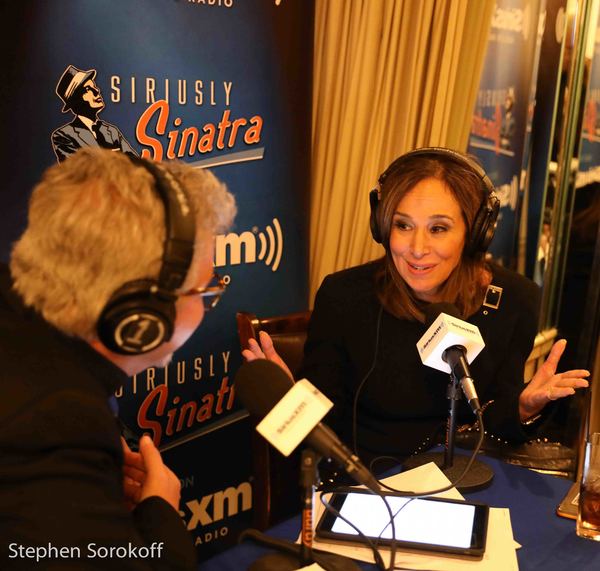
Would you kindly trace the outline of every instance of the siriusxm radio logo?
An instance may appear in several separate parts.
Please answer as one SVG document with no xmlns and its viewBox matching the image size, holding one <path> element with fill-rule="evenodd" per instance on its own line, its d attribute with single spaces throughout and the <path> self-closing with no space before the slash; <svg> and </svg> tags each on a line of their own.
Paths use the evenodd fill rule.
<svg viewBox="0 0 600 571">
<path fill-rule="evenodd" d="M 195 529 L 199 526 L 205 526 L 235 516 L 240 512 L 252 509 L 252 488 L 250 482 L 242 482 L 236 487 L 232 486 L 220 491 L 186 502 L 185 505 L 191 512 L 191 516 L 187 524 L 187 529 L 191 531 Z"/>
<path fill-rule="evenodd" d="M 258 260 L 270 267 L 273 272 L 277 270 L 281 260 L 283 249 L 283 234 L 278 220 L 274 218 L 271 225 L 267 225 L 264 231 L 260 231 L 256 226 L 250 231 L 245 231 L 240 234 L 232 233 L 216 236 L 215 249 L 215 267 L 221 267 L 227 265 L 238 265 L 244 263 L 254 263 Z"/>
</svg>

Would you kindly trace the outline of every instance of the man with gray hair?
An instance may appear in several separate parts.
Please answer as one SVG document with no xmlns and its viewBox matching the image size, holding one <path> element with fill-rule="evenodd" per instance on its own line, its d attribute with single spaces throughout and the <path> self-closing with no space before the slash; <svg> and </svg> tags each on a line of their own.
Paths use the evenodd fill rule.
<svg viewBox="0 0 600 571">
<path fill-rule="evenodd" d="M 69 160 L 47 169 L 30 198 L 28 226 L 12 250 L 9 268 L 0 268 L 0 389 L 3 395 L 0 407 L 0 568 L 121 569 L 194 569 L 196 553 L 179 515 L 180 481 L 163 463 L 155 444 L 146 435 L 139 440 L 139 452 L 132 452 L 122 438 L 109 402 L 116 391 L 132 375 L 151 366 L 166 366 L 173 353 L 188 339 L 224 291 L 224 285 L 213 274 L 214 235 L 227 229 L 235 216 L 235 199 L 210 172 L 179 163 L 156 163 L 94 147 L 78 150 Z"/>
</svg>

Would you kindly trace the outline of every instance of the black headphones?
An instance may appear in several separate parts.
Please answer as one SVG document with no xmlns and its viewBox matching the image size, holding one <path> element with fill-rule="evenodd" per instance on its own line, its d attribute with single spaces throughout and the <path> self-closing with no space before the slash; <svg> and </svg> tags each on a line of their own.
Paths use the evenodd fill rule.
<svg viewBox="0 0 600 571">
<path fill-rule="evenodd" d="M 195 236 L 195 215 L 188 196 L 182 186 L 171 173 L 156 163 L 131 155 L 127 155 L 133 163 L 146 169 L 154 178 L 154 187 L 165 207 L 165 239 L 161 267 L 158 279 L 145 278 L 126 283 L 113 293 L 100 315 L 97 324 L 98 337 L 107 348 L 116 353 L 128 355 L 142 354 L 152 350 L 171 338 L 174 330 L 176 290 L 183 284 L 193 259 Z"/>
<path fill-rule="evenodd" d="M 378 209 L 381 198 L 381 190 L 384 182 L 390 174 L 401 170 L 406 161 L 417 156 L 429 156 L 433 158 L 441 157 L 452 160 L 458 164 L 472 171 L 477 175 L 481 182 L 483 196 L 481 205 L 475 217 L 466 246 L 467 253 L 472 256 L 484 253 L 487 249 L 494 235 L 500 206 L 500 202 L 496 194 L 493 184 L 481 166 L 467 156 L 453 150 L 441 147 L 427 147 L 411 151 L 394 160 L 378 179 L 378 187 L 370 191 L 369 198 L 371 212 L 370 217 L 370 226 L 373 239 L 378 243 L 382 243 L 383 239 L 378 222 Z"/>
</svg>

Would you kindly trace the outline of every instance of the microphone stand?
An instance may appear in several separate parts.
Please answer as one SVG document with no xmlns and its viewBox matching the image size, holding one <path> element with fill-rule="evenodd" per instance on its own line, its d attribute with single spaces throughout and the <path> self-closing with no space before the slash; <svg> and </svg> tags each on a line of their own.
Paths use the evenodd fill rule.
<svg viewBox="0 0 600 571">
<path fill-rule="evenodd" d="M 358 565 L 350 559 L 339 555 L 318 550 L 313 550 L 313 512 L 315 488 L 319 480 L 317 468 L 320 456 L 311 449 L 307 448 L 302 451 L 300 473 L 300 483 L 302 490 L 301 540 L 299 545 L 291 542 L 270 537 L 254 529 L 245 530 L 240 536 L 240 541 L 246 538 L 251 539 L 265 546 L 282 551 L 282 553 L 273 553 L 265 555 L 256 561 L 249 567 L 247 571 L 295 571 L 315 563 L 319 564 L 325 571 L 360 571 Z"/>
<path fill-rule="evenodd" d="M 446 426 L 445 442 L 443 455 L 437 452 L 418 454 L 410 457 L 402 464 L 405 469 L 414 468 L 433 461 L 452 483 L 460 477 L 469 461 L 470 457 L 463 455 L 454 455 L 455 437 L 457 421 L 457 404 L 461 397 L 462 392 L 459 380 L 453 372 L 451 372 L 447 393 L 449 404 L 448 416 Z M 456 487 L 460 491 L 471 492 L 489 487 L 494 475 L 493 470 L 485 463 L 475 459 L 471 467 Z"/>
<path fill-rule="evenodd" d="M 444 461 L 441 467 L 444 470 L 452 468 L 454 460 L 454 450 L 456 427 L 456 416 L 457 404 L 461 397 L 461 389 L 456 375 L 452 372 L 450 375 L 450 381 L 447 390 L 447 397 L 449 401 L 449 406 L 448 417 L 446 425 L 446 433 L 444 455 Z"/>
<path fill-rule="evenodd" d="M 300 562 L 303 567 L 313 563 L 313 555 L 312 551 L 313 539 L 313 521 L 314 493 L 318 478 L 317 465 L 320 459 L 316 453 L 309 448 L 302 450 L 300 473 L 300 483 L 303 494 L 300 552 Z"/>
</svg>

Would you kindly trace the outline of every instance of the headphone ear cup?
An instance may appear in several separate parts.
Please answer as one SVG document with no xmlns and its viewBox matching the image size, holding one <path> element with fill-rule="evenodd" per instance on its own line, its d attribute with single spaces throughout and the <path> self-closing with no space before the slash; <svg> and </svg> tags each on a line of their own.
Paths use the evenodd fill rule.
<svg viewBox="0 0 600 571">
<path fill-rule="evenodd" d="M 485 190 L 486 194 L 486 198 L 479 210 L 474 221 L 470 239 L 468 253 L 472 256 L 486 252 L 493 238 L 497 224 L 497 220 L 499 212 L 500 204 L 499 200 L 495 194 L 486 187 Z"/>
<path fill-rule="evenodd" d="M 116 353 L 127 355 L 143 354 L 152 350 L 171 338 L 173 333 L 175 317 L 175 302 L 176 296 L 160 291 L 155 281 L 151 280 L 138 280 L 126 284 L 117 290 L 106 305 L 101 314 L 97 324 L 98 337 L 107 348 Z"/>
<path fill-rule="evenodd" d="M 377 216 L 379 204 L 379 191 L 376 189 L 372 189 L 369 194 L 370 212 L 370 228 L 372 236 L 375 241 L 376 242 L 381 244 L 383 240 L 378 223 Z"/>
</svg>

